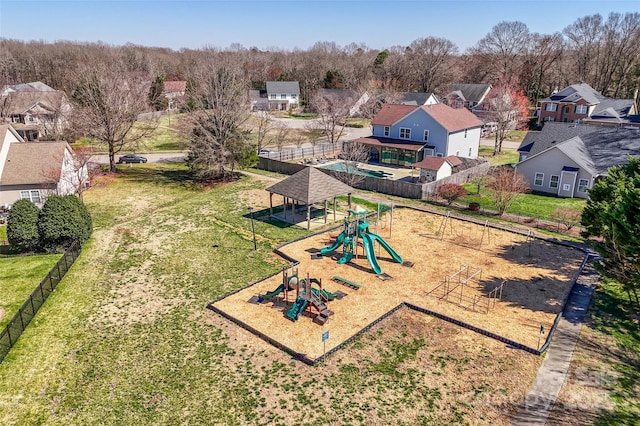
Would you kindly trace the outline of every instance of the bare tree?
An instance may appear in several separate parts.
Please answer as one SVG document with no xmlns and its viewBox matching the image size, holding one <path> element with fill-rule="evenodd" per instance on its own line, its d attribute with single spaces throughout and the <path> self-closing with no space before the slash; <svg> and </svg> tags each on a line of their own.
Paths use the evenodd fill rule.
<svg viewBox="0 0 640 426">
<path fill-rule="evenodd" d="M 286 124 L 282 122 L 277 122 L 273 127 L 270 138 L 277 147 L 282 157 L 282 148 L 287 144 L 291 130 Z"/>
<path fill-rule="evenodd" d="M 493 171 L 490 177 L 490 182 L 486 185 L 489 190 L 489 195 L 492 199 L 498 210 L 498 214 L 503 215 L 507 208 L 518 198 L 523 194 L 529 192 L 530 188 L 527 180 L 522 174 L 516 173 L 514 169 L 506 167 L 500 167 Z"/>
<path fill-rule="evenodd" d="M 567 207 L 568 208 L 563 208 L 555 209 L 552 214 L 552 218 L 565 226 L 567 230 L 571 230 L 576 225 L 580 224 L 582 215 L 580 211 L 576 209 Z"/>
<path fill-rule="evenodd" d="M 352 186 L 356 185 L 363 180 L 367 176 L 359 170 L 360 163 L 366 163 L 369 158 L 369 148 L 363 144 L 352 142 L 344 142 L 342 151 L 340 155 L 342 168 L 339 172 L 334 175 L 335 177 L 348 185 Z"/>
<path fill-rule="evenodd" d="M 492 89 L 485 100 L 483 113 L 487 118 L 496 123 L 496 127 L 494 151 L 494 155 L 500 154 L 502 148 L 502 144 L 509 130 L 515 129 L 525 123 L 528 117 L 528 101 L 523 92 L 519 90 L 515 83 L 506 81 L 500 81 Z"/>
<path fill-rule="evenodd" d="M 323 129 L 318 126 L 318 122 L 316 120 L 312 120 L 304 123 L 304 129 L 302 133 L 306 139 L 311 145 L 315 154 L 315 148 L 320 140 L 322 139 L 323 135 Z"/>
<path fill-rule="evenodd" d="M 252 128 L 256 136 L 257 148 L 258 153 L 265 147 L 269 140 L 269 135 L 270 131 L 274 128 L 275 123 L 267 111 L 257 111 L 253 116 L 252 124 Z"/>
<path fill-rule="evenodd" d="M 450 77 L 449 77 L 451 61 L 458 52 L 457 46 L 449 40 L 442 38 L 432 37 L 418 39 L 412 42 L 406 50 L 406 54 L 409 65 L 411 79 L 420 86 L 415 87 L 415 91 L 426 92 L 431 92 L 444 90 L 448 84 Z"/>
<path fill-rule="evenodd" d="M 212 70 L 204 64 L 199 68 L 192 69 L 196 92 L 194 109 L 190 115 L 189 152 L 187 158 L 187 164 L 195 171 L 198 178 L 206 180 L 215 179 L 225 179 L 234 175 L 235 167 L 243 162 L 247 158 L 250 147 L 249 131 L 241 128 L 250 117 L 247 95 L 247 87 L 239 77 L 231 70 L 224 67 Z M 227 172 L 227 167 L 231 168 L 231 173 Z"/>
<path fill-rule="evenodd" d="M 491 31 L 481 39 L 471 51 L 484 56 L 490 61 L 486 64 L 496 71 L 491 77 L 497 78 L 512 77 L 519 78 L 521 62 L 528 48 L 530 37 L 528 27 L 524 23 L 517 21 L 510 22 L 502 21 L 493 27 Z"/>
<path fill-rule="evenodd" d="M 312 99 L 310 103 L 312 107 L 318 114 L 316 124 L 331 145 L 335 152 L 335 146 L 338 141 L 344 132 L 345 122 L 349 112 L 349 106 L 337 98 L 331 98 L 317 93 Z"/>
<path fill-rule="evenodd" d="M 71 125 L 77 133 L 96 140 L 107 147 L 109 158 L 109 168 L 111 172 L 116 172 L 115 155 L 123 150 L 132 148 L 139 142 L 150 135 L 157 127 L 157 121 L 150 119 L 142 121 L 138 119 L 141 114 L 148 111 L 147 98 L 148 88 L 144 80 L 140 75 L 128 73 L 115 69 L 110 69 L 100 63 L 86 68 L 78 78 L 72 97 L 76 104 L 72 114 Z"/>
</svg>

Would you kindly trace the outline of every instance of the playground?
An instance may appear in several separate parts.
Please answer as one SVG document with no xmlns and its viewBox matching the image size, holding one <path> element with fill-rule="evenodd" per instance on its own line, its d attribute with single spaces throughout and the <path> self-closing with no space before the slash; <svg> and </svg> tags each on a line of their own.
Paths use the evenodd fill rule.
<svg viewBox="0 0 640 426">
<path fill-rule="evenodd" d="M 377 219 L 375 214 L 365 221 L 352 215 L 343 227 L 318 234 L 283 246 L 279 251 L 300 262 L 296 266 L 251 285 L 212 304 L 219 312 L 283 346 L 312 359 L 320 357 L 405 302 L 452 318 L 499 335 L 535 349 L 540 345 L 540 328 L 550 329 L 584 257 L 579 250 L 520 234 L 408 208 L 397 208 Z M 310 295 L 325 291 L 334 297 L 323 302 L 330 314 L 317 321 L 320 311 L 309 303 L 294 309 L 304 295 Z M 283 286 L 294 275 L 307 286 Z M 323 346 L 322 336 L 326 330 L 330 335 Z M 486 338 L 480 334 L 476 334 L 478 340 Z"/>
</svg>

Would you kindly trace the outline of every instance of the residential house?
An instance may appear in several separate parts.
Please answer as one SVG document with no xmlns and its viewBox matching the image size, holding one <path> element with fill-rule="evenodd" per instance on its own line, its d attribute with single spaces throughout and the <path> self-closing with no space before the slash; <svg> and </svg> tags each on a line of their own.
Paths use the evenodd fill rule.
<svg viewBox="0 0 640 426">
<path fill-rule="evenodd" d="M 426 157 L 419 162 L 414 164 L 413 167 L 420 169 L 420 182 L 425 183 L 436 181 L 452 175 L 455 167 L 460 165 L 463 163 L 457 156 L 449 156 L 445 157 Z"/>
<path fill-rule="evenodd" d="M 249 90 L 249 95 L 250 105 L 251 111 L 265 111 L 269 109 L 269 103 L 267 94 L 267 90 Z"/>
<path fill-rule="evenodd" d="M 0 124 L 0 206 L 10 206 L 19 199 L 28 199 L 41 207 L 49 194 L 65 195 L 75 193 L 78 186 L 86 182 L 87 176 L 86 166 L 79 169 L 75 162 L 73 152 L 68 143 L 63 141 L 31 142 L 25 142 L 18 132 L 9 124 Z"/>
<path fill-rule="evenodd" d="M 423 105 L 432 105 L 436 104 L 440 102 L 436 95 L 430 92 L 398 92 L 399 99 L 399 103 L 407 105 L 414 105 L 418 106 Z"/>
<path fill-rule="evenodd" d="M 185 96 L 186 92 L 186 81 L 164 81 L 163 86 L 163 92 L 164 96 L 168 99 L 168 105 L 167 110 L 172 111 L 176 110 L 180 107 L 180 103 L 181 99 Z"/>
<path fill-rule="evenodd" d="M 516 166 L 516 171 L 526 177 L 532 190 L 556 195 L 562 197 L 588 198 L 588 191 L 596 179 L 606 175 L 609 168 L 627 163 L 629 156 L 640 156 L 640 129 L 623 128 L 606 126 L 547 122 L 541 132 L 529 132 L 519 147 L 520 160 Z"/>
<path fill-rule="evenodd" d="M 351 117 L 358 116 L 360 113 L 360 109 L 370 98 L 367 92 L 362 93 L 362 94 L 354 90 L 344 89 L 326 89 L 322 88 L 317 90 L 316 95 L 326 99 L 333 104 L 345 109 L 345 115 Z"/>
<path fill-rule="evenodd" d="M 493 87 L 489 84 L 451 84 L 446 95 L 442 97 L 441 102 L 455 109 L 464 108 L 471 110 L 481 105 Z"/>
<path fill-rule="evenodd" d="M 453 155 L 466 158 L 476 158 L 478 154 L 482 121 L 465 109 L 455 109 L 443 104 L 417 106 L 396 104 L 385 104 L 372 120 L 372 136 L 355 139 L 354 142 L 369 146 L 370 161 L 409 167 L 429 156 L 446 157 Z"/>
<path fill-rule="evenodd" d="M 43 83 L 35 82 L 4 87 L 0 93 L 0 114 L 4 122 L 11 123 L 13 128 L 18 132 L 23 139 L 31 141 L 46 137 L 53 137 L 61 134 L 67 124 L 67 117 L 72 108 L 65 93 L 51 88 Z"/>
<path fill-rule="evenodd" d="M 295 109 L 299 106 L 300 90 L 298 81 L 266 81 L 266 88 L 268 100 L 269 110 L 287 111 L 293 109 Z"/>
<path fill-rule="evenodd" d="M 569 86 L 542 100 L 539 114 L 538 123 L 555 122 L 581 122 L 589 124 L 595 124 L 615 126 L 633 126 L 640 127 L 640 123 L 633 116 L 638 114 L 637 107 L 634 99 L 616 99 L 605 97 L 587 84 L 581 83 Z"/>
</svg>

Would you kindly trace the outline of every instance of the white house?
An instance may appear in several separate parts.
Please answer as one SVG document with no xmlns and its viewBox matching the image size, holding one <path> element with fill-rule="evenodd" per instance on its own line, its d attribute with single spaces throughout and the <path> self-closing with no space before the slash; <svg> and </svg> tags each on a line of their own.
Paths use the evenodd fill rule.
<svg viewBox="0 0 640 426">
<path fill-rule="evenodd" d="M 41 142 L 25 142 L 17 132 L 9 124 L 0 125 L 0 206 L 10 206 L 19 199 L 28 199 L 40 206 L 44 203 L 48 195 L 54 194 L 61 195 L 74 194 L 79 185 L 84 184 L 88 176 L 86 166 L 78 168 L 75 162 L 73 151 L 67 142 L 63 141 Z"/>
<path fill-rule="evenodd" d="M 278 110 L 285 111 L 297 108 L 299 104 L 300 93 L 299 82 L 295 81 L 267 81 L 266 86 L 267 96 L 270 110 Z"/>
</svg>

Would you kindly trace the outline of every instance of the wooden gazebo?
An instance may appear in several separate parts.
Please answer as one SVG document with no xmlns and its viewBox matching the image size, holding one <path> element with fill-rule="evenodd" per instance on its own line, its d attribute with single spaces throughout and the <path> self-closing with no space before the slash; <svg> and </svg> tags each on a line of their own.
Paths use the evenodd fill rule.
<svg viewBox="0 0 640 426">
<path fill-rule="evenodd" d="M 307 229 L 310 230 L 311 214 L 311 206 L 315 203 L 324 202 L 324 208 L 323 212 L 325 224 L 327 221 L 327 200 L 333 199 L 333 214 L 335 220 L 336 212 L 336 197 L 342 195 L 347 195 L 349 199 L 349 206 L 351 206 L 351 195 L 353 188 L 346 184 L 314 167 L 306 167 L 306 168 L 265 189 L 270 192 L 270 216 L 273 216 L 273 194 L 283 195 L 284 201 L 284 218 L 287 222 L 287 217 L 288 205 L 291 204 L 291 221 L 295 224 L 296 210 L 296 204 L 301 203 L 306 205 L 306 213 Z"/>
</svg>

